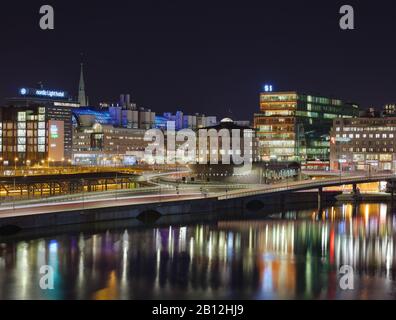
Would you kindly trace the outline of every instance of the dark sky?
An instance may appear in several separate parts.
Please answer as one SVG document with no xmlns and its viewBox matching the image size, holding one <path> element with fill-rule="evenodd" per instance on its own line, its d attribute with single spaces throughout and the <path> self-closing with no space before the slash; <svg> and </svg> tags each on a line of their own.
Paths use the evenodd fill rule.
<svg viewBox="0 0 396 320">
<path fill-rule="evenodd" d="M 296 90 L 334 96 L 366 106 L 382 107 L 385 103 L 396 102 L 396 1 L 276 0 L 246 1 L 146 0 L 78 1 L 74 0 L 60 1 L 12 0 L 0 4 L 0 98 L 11 96 L 22 86 L 33 86 L 40 80 L 49 88 L 66 90 L 77 96 L 79 72 L 80 53 L 84 51 L 86 66 L 86 86 L 91 102 L 116 100 L 120 93 L 131 93 L 134 101 L 157 112 L 183 110 L 188 113 L 202 112 L 222 116 L 231 116 L 238 119 L 251 119 L 254 112 L 258 110 L 258 95 L 263 83 L 272 83 L 277 90 Z M 356 31 L 342 31 L 339 27 L 339 9 L 345 3 L 355 7 Z M 42 31 L 39 27 L 39 7 L 49 3 L 55 8 L 55 31 Z"/>
</svg>

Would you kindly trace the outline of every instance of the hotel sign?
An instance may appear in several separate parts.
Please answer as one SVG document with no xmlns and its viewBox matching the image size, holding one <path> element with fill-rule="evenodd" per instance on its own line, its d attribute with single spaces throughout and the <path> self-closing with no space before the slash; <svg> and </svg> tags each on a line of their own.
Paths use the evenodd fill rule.
<svg viewBox="0 0 396 320">
<path fill-rule="evenodd" d="M 43 89 L 22 88 L 18 91 L 21 96 L 33 97 L 52 98 L 56 98 L 65 99 L 68 97 L 68 93 L 64 91 L 59 91 Z"/>
</svg>

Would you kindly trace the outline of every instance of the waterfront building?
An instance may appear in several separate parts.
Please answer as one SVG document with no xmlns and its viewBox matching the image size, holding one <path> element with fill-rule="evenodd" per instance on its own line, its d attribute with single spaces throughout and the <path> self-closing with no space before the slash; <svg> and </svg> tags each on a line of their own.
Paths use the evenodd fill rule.
<svg viewBox="0 0 396 320">
<path fill-rule="evenodd" d="M 0 109 L 0 151 L 2 155 L 3 163 L 7 165 L 27 166 L 37 164 L 42 164 L 48 162 L 62 162 L 70 160 L 72 155 L 72 110 L 79 107 L 79 104 L 69 97 L 68 93 L 64 91 L 58 91 L 41 88 L 21 88 L 17 97 L 7 99 L 7 105 Z"/>
<path fill-rule="evenodd" d="M 299 171 L 299 165 L 295 163 L 265 163 L 260 161 L 259 146 L 259 141 L 253 128 L 238 125 L 231 119 L 225 117 L 218 125 L 204 128 L 204 130 L 215 130 L 218 135 L 217 143 L 212 143 L 209 133 L 207 139 L 206 150 L 197 149 L 197 162 L 189 165 L 193 175 L 199 180 L 208 181 L 220 181 L 230 183 L 263 183 L 297 175 Z M 240 146 L 236 149 L 227 147 L 230 141 L 224 139 L 224 136 L 233 137 L 233 130 L 239 130 Z M 248 160 L 251 164 L 246 166 L 246 162 L 239 164 L 234 161 L 234 156 L 243 158 Z M 245 149 L 244 136 L 251 138 L 249 150 Z M 223 157 L 228 151 L 231 158 L 230 164 L 222 161 Z M 218 163 L 213 165 L 213 160 Z M 199 140 L 198 146 L 202 145 Z M 250 153 L 246 157 L 246 152 Z M 228 131 L 228 135 L 224 134 Z"/>
<path fill-rule="evenodd" d="M 333 170 L 348 170 L 381 171 L 392 171 L 396 170 L 396 117 L 363 117 L 365 118 L 343 119 L 335 119 L 331 133 L 331 140 L 330 165 Z"/>
<path fill-rule="evenodd" d="M 310 161 L 329 161 L 330 153 L 330 132 L 334 119 L 339 117 L 344 118 L 351 118 L 359 116 L 359 108 L 356 104 L 346 103 L 338 99 L 316 96 L 293 91 L 289 92 L 268 92 L 261 93 L 260 100 L 260 113 L 254 114 L 254 124 L 259 140 L 260 158 L 265 161 L 297 161 L 301 162 Z"/>
</svg>

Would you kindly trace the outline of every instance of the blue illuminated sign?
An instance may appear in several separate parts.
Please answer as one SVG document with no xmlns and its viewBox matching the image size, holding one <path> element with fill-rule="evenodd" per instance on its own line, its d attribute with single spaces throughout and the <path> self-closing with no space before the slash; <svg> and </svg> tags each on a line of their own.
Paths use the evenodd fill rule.
<svg viewBox="0 0 396 320">
<path fill-rule="evenodd" d="M 63 91 L 59 91 L 42 89 L 22 88 L 19 91 L 19 92 L 21 96 L 39 97 L 48 98 L 59 98 L 64 99 L 68 97 L 68 96 L 67 92 Z"/>
<path fill-rule="evenodd" d="M 35 93 L 38 96 L 53 97 L 61 98 L 65 98 L 65 92 L 59 91 L 41 90 L 36 90 Z"/>
<path fill-rule="evenodd" d="M 264 85 L 264 91 L 267 92 L 273 92 L 273 87 L 274 86 L 270 85 L 266 84 L 268 85 Z"/>
</svg>

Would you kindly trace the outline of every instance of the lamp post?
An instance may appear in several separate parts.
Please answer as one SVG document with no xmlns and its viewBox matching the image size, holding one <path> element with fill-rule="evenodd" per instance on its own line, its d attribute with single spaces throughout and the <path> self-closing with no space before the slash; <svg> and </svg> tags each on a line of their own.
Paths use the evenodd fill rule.
<svg viewBox="0 0 396 320">
<path fill-rule="evenodd" d="M 14 174 L 13 183 L 13 189 L 14 193 L 13 198 L 13 209 L 15 212 L 15 199 L 16 183 L 16 178 Z"/>
<path fill-rule="evenodd" d="M 4 168 L 3 167 L 4 160 L 3 157 L 0 157 L 1 169 L 1 175 L 3 175 Z"/>
<path fill-rule="evenodd" d="M 115 194 L 115 200 L 117 200 L 118 196 L 117 191 L 118 193 L 118 169 L 117 164 L 118 164 L 117 160 L 118 160 L 115 156 L 113 159 L 114 163 L 115 161 L 116 171 L 116 181 L 115 179 L 116 184 L 115 189 L 116 187 Z"/>
<path fill-rule="evenodd" d="M 287 163 L 286 168 L 286 173 L 287 185 L 287 189 L 289 189 L 289 163 Z"/>
<path fill-rule="evenodd" d="M 268 178 L 269 164 L 267 161 L 265 164 L 265 183 L 267 186 L 268 182 Z"/>
<path fill-rule="evenodd" d="M 19 160 L 20 159 L 16 157 L 14 160 L 14 166 L 15 176 L 17 172 L 17 164 Z"/>
<path fill-rule="evenodd" d="M 339 159 L 339 164 L 340 178 L 340 183 L 342 180 L 342 168 L 343 160 L 341 159 Z"/>
<path fill-rule="evenodd" d="M 371 178 L 372 172 L 371 174 L 372 170 L 371 163 L 367 164 L 369 165 L 369 178 Z"/>
<path fill-rule="evenodd" d="M 83 179 L 81 179 L 82 185 L 82 194 L 83 210 L 85 210 L 85 180 Z"/>
<path fill-rule="evenodd" d="M 31 160 L 28 159 L 26 162 L 27 168 L 28 171 L 29 169 L 31 164 Z"/>
</svg>

